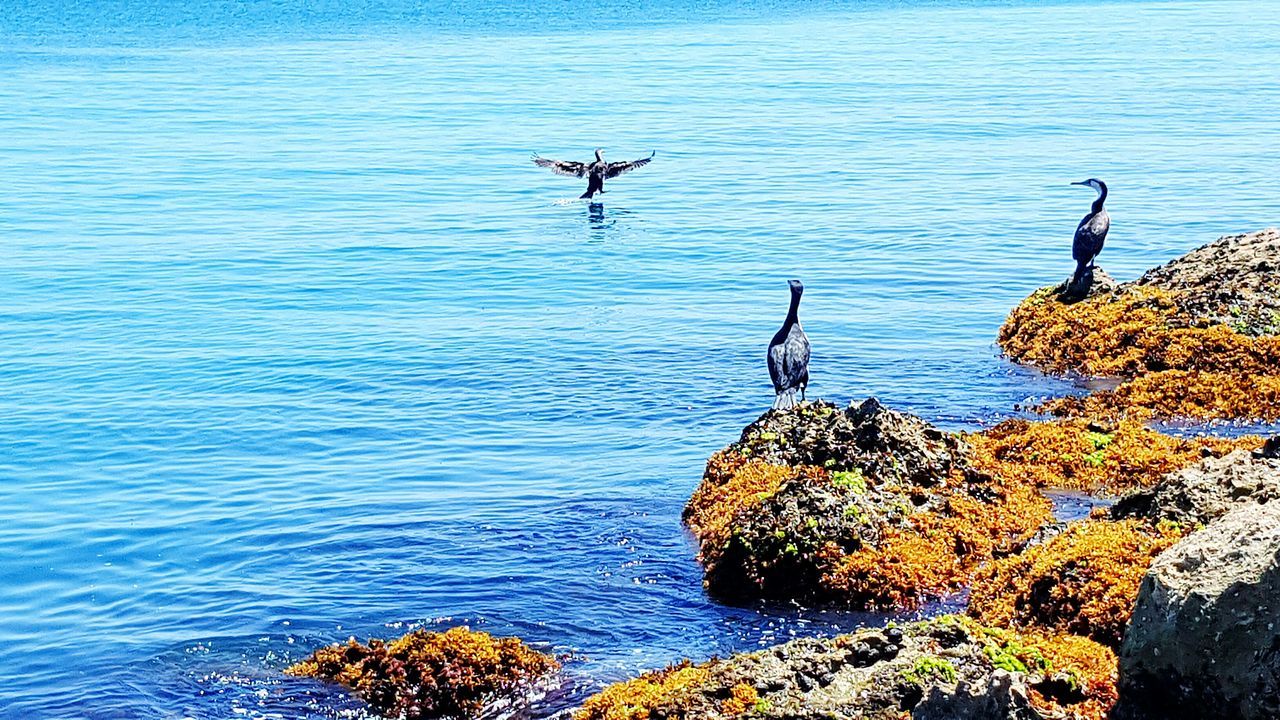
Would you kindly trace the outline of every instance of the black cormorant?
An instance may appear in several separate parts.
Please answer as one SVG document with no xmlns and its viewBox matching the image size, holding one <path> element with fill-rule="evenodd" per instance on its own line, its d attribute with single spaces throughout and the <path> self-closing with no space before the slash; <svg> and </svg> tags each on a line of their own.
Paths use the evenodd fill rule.
<svg viewBox="0 0 1280 720">
<path fill-rule="evenodd" d="M 1076 230 L 1073 243 L 1072 254 L 1077 266 L 1072 282 L 1073 287 L 1081 283 L 1086 273 L 1092 274 L 1094 259 L 1102 250 L 1109 228 L 1109 216 L 1103 206 L 1108 194 L 1107 185 L 1100 180 L 1091 178 L 1085 181 L 1071 183 L 1093 188 L 1098 192 L 1098 196 L 1092 205 L 1091 210 L 1080 222 Z"/>
<path fill-rule="evenodd" d="M 796 405 L 795 395 L 798 390 L 803 401 L 809 379 L 808 366 L 810 355 L 810 344 L 798 321 L 798 308 L 803 291 L 803 284 L 798 280 L 789 280 L 791 294 L 790 305 L 785 322 L 772 338 L 767 355 L 768 368 L 775 388 L 776 396 L 773 407 L 777 409 L 789 409 Z"/>
<path fill-rule="evenodd" d="M 557 174 L 575 177 L 589 177 L 588 188 L 579 199 L 590 199 L 596 193 L 604 193 L 604 180 L 613 178 L 650 163 L 656 151 L 648 157 L 626 162 L 606 162 L 603 157 L 603 149 L 595 148 L 595 161 L 588 163 L 547 159 L 534 154 L 532 161 L 539 166 L 548 168 Z"/>
</svg>

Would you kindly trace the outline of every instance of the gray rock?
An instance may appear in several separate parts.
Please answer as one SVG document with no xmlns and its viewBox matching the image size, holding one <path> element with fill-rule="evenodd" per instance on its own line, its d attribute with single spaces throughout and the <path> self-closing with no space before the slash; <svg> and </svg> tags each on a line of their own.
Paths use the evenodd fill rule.
<svg viewBox="0 0 1280 720">
<path fill-rule="evenodd" d="M 1273 228 L 1251 233 L 1223 237 L 1162 266 L 1148 271 L 1135 283 L 1177 292 L 1179 307 L 1207 324 L 1222 323 L 1252 335 L 1280 333 L 1280 230 Z"/>
<path fill-rule="evenodd" d="M 1280 457 L 1265 449 L 1260 452 L 1236 451 L 1219 458 L 1206 458 L 1194 465 L 1169 474 L 1156 486 L 1130 494 L 1112 506 L 1111 514 L 1114 519 L 1139 518 L 1153 522 L 1170 521 L 1186 526 L 1206 524 L 1240 506 L 1269 503 L 1280 498 Z M 1274 437 L 1269 445 L 1273 451 L 1278 439 Z"/>
<path fill-rule="evenodd" d="M 969 720 L 1040 720 L 1043 716 L 1032 707 L 1025 675 L 1021 673 L 1012 673 L 1002 670 L 997 670 L 975 682 L 965 682 L 954 687 L 938 684 L 930 686 L 928 695 L 912 710 L 912 720 L 955 720 L 960 717 Z"/>
<path fill-rule="evenodd" d="M 1120 658 L 1120 701 L 1116 718 L 1238 718 L 1242 720 L 1259 720 L 1280 718 L 1280 503 L 1241 506 L 1222 516 L 1158 556 L 1143 581 L 1132 620 L 1122 646 Z"/>
</svg>

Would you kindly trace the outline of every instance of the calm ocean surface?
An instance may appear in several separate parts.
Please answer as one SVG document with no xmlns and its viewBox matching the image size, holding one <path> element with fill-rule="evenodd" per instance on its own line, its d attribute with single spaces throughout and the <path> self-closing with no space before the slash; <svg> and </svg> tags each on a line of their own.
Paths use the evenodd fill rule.
<svg viewBox="0 0 1280 720">
<path fill-rule="evenodd" d="M 1111 183 L 1113 230 L 1100 264 L 1124 279 L 1221 235 L 1280 224 L 1280 2 L 733 2 L 588 5 L 567 2 L 323 3 L 0 0 L 0 718 L 333 718 L 356 712 L 343 693 L 279 675 L 285 665 L 320 643 L 465 623 L 580 656 L 570 667 L 579 683 L 543 709 L 556 710 L 601 682 L 669 662 L 854 626 L 868 618 L 779 608 L 726 608 L 707 601 L 679 513 L 707 457 L 771 403 L 763 350 L 786 312 L 788 277 L 807 283 L 801 317 L 814 343 L 812 394 L 842 402 L 872 394 L 952 428 L 973 428 L 1008 415 L 1023 400 L 1068 388 L 999 361 L 991 343 L 1004 313 L 1031 289 L 1069 274 L 1071 232 L 1094 195 L 1068 182 L 1096 175 Z M 602 209 L 571 201 L 586 184 L 532 167 L 529 153 L 584 160 L 598 144 L 616 161 L 659 152 L 652 165 L 610 183 Z"/>
</svg>

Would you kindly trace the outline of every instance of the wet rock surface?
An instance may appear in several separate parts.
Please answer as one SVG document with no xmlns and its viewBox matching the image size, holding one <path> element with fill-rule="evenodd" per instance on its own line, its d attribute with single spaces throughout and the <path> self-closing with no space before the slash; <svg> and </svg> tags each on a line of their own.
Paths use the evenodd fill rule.
<svg viewBox="0 0 1280 720">
<path fill-rule="evenodd" d="M 740 716 L 801 719 L 842 717 L 884 720 L 902 718 L 992 720 L 1057 717 L 1098 718 L 1113 701 L 1114 656 L 1106 649 L 1078 638 L 1068 643 L 1043 642 L 1019 635 L 984 628 L 964 619 L 950 616 L 911 625 L 866 630 L 832 639 L 802 639 L 757 652 L 741 654 L 695 666 L 681 666 L 613 686 L 589 700 L 576 715 L 576 720 L 609 720 L 620 717 L 618 708 L 628 708 L 630 720 L 653 718 L 720 718 Z M 673 673 L 683 673 L 682 682 L 672 682 Z"/>
<path fill-rule="evenodd" d="M 1208 526 L 1188 536 L 1156 559 L 1143 581 L 1132 620 L 1121 648 L 1120 671 L 1121 705 L 1117 709 L 1117 718 L 1227 717 L 1254 720 L 1280 717 L 1280 503 L 1241 506 L 1212 521 Z"/>
<path fill-rule="evenodd" d="M 1256 451 L 1238 450 L 1221 457 L 1208 457 L 1189 467 L 1170 473 L 1158 485 L 1126 495 L 1112 507 L 1111 514 L 1114 519 L 1137 518 L 1152 522 L 1170 522 L 1189 528 L 1208 523 L 1238 507 L 1267 504 L 1280 498 L 1280 459 L 1274 451 L 1280 444 L 1280 438 L 1272 438 L 1264 448 Z"/>
</svg>

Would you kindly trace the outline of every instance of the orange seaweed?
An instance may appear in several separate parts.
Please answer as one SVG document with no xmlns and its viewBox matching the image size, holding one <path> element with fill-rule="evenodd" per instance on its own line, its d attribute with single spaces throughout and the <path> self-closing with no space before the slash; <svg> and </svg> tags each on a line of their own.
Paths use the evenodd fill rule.
<svg viewBox="0 0 1280 720">
<path fill-rule="evenodd" d="M 413 631 L 389 643 L 372 638 L 366 646 L 352 638 L 346 643 L 318 649 L 306 659 L 287 668 L 286 674 L 320 679 L 341 684 L 355 691 L 379 714 L 394 717 L 417 718 L 476 718 L 487 705 L 500 697 L 514 693 L 558 668 L 558 662 L 550 656 L 533 650 L 516 638 L 495 638 L 487 633 L 456 627 L 444 632 Z"/>
<path fill-rule="evenodd" d="M 1209 437 L 1176 437 L 1155 431 L 1132 419 L 1122 420 L 1113 425 L 1101 426 L 1079 419 L 1034 422 L 1017 419 L 1003 422 L 985 431 L 968 436 L 975 467 L 1015 485 L 1072 489 L 1117 494 L 1155 484 L 1166 474 L 1192 464 L 1206 456 L 1222 456 L 1236 449 L 1255 449 L 1261 446 L 1262 438 L 1251 435 L 1232 439 Z"/>
<path fill-rule="evenodd" d="M 1087 637 L 1113 648 L 1118 647 L 1132 614 L 1141 581 L 1155 556 L 1178 540 L 1181 532 L 1173 528 L 1152 529 L 1136 521 L 1091 520 L 1073 525 L 1044 544 L 1031 547 L 1020 554 L 1000 559 L 981 569 L 971 588 L 969 614 L 986 624 L 1062 632 Z"/>
</svg>

